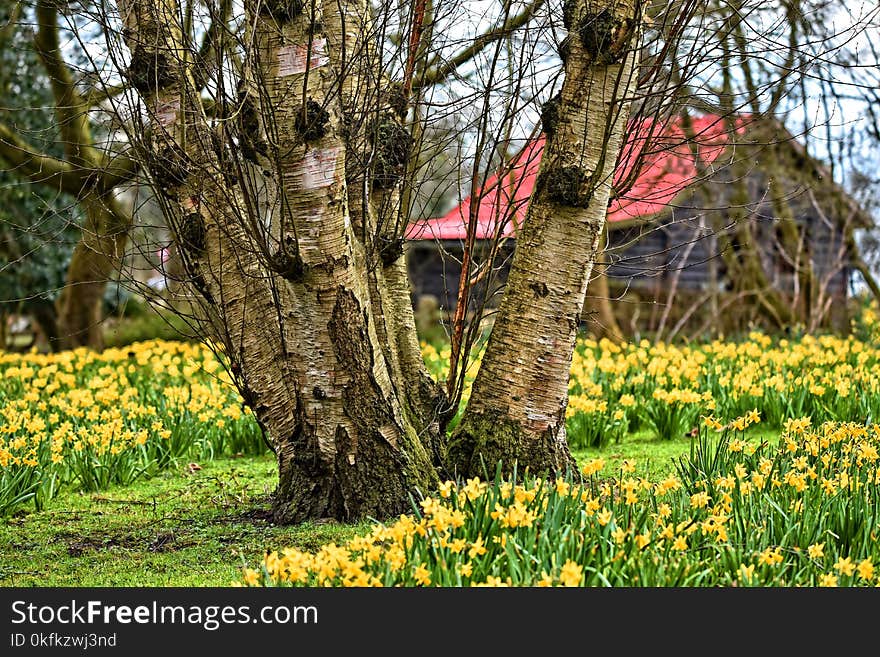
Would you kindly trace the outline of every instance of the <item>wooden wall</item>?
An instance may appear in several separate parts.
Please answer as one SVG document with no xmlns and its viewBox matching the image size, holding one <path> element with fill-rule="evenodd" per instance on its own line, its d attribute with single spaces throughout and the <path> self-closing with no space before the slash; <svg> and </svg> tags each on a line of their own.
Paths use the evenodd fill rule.
<svg viewBox="0 0 880 657">
<path fill-rule="evenodd" d="M 662 304 L 675 281 L 683 299 L 694 299 L 707 294 L 715 280 L 721 292 L 729 288 L 721 248 L 738 248 L 731 226 L 736 219 L 753 222 L 755 236 L 764 268 L 771 283 L 786 294 L 792 294 L 795 288 L 793 271 L 780 254 L 777 223 L 767 191 L 767 181 L 760 172 L 752 171 L 745 180 L 749 201 L 737 205 L 728 170 L 720 169 L 713 177 L 711 183 L 678 200 L 676 206 L 659 221 L 623 228 L 611 227 L 606 247 L 607 273 L 613 299 L 631 293 L 644 308 L 643 317 L 651 312 L 656 316 L 658 301 Z M 787 202 L 805 233 L 815 273 L 824 289 L 825 295 L 835 297 L 837 303 L 846 299 L 850 272 L 843 249 L 843 236 L 839 227 L 828 220 L 829 211 L 817 209 L 811 197 L 802 190 L 792 189 L 787 192 Z M 462 242 L 425 240 L 408 242 L 407 255 L 414 302 L 423 295 L 435 296 L 444 312 L 454 310 L 461 269 Z M 471 310 L 485 298 L 490 307 L 499 303 L 513 251 L 513 240 L 508 240 L 494 262 L 492 280 L 483 280 L 477 288 Z M 488 248 L 483 244 L 476 259 L 485 267 Z M 731 236 L 729 243 L 719 237 L 720 230 Z"/>
</svg>

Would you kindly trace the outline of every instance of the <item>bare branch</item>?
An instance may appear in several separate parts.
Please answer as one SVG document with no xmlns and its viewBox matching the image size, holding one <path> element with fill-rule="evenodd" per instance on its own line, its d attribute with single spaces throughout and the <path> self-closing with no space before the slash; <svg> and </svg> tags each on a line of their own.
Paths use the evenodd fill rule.
<svg viewBox="0 0 880 657">
<path fill-rule="evenodd" d="M 17 133 L 4 123 L 0 121 L 0 158 L 30 180 L 53 189 L 60 190 L 77 196 L 83 188 L 87 178 L 85 170 L 76 168 L 69 163 L 40 152 L 24 141 Z"/>
<path fill-rule="evenodd" d="M 12 8 L 8 19 L 6 23 L 0 26 L 0 43 L 7 41 L 15 30 L 19 18 L 21 14 L 22 5 L 21 2 L 17 2 Z"/>
<path fill-rule="evenodd" d="M 509 36 L 512 32 L 527 24 L 538 10 L 545 4 L 546 0 L 535 0 L 519 14 L 507 20 L 501 25 L 477 37 L 472 44 L 447 61 L 428 70 L 422 79 L 413 82 L 413 90 L 417 91 L 442 82 L 456 72 L 458 68 L 474 58 L 485 48 L 494 42 Z"/>
<path fill-rule="evenodd" d="M 55 109 L 67 157 L 74 165 L 93 165 L 98 161 L 92 143 L 87 106 L 77 89 L 70 69 L 63 58 L 59 44 L 57 4 L 49 0 L 38 0 L 36 11 L 38 29 L 34 39 L 35 49 L 48 74 L 55 99 Z"/>
</svg>

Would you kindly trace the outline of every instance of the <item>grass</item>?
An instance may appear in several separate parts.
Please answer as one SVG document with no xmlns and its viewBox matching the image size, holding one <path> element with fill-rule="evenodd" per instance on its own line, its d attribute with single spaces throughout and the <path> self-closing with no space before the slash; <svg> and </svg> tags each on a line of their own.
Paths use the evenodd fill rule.
<svg viewBox="0 0 880 657">
<path fill-rule="evenodd" d="M 117 317 L 111 317 L 105 320 L 103 327 L 103 335 L 105 347 L 122 347 L 138 341 L 157 339 L 172 340 L 191 340 L 192 330 L 183 319 L 171 313 L 154 310 L 143 310 L 131 316 Z"/>
<path fill-rule="evenodd" d="M 590 448 L 572 451 L 573 455 L 580 465 L 594 458 L 602 458 L 608 463 L 607 472 L 619 473 L 624 460 L 634 463 L 636 468 L 633 475 L 650 479 L 656 479 L 663 475 L 669 475 L 675 472 L 674 459 L 687 453 L 690 446 L 690 439 L 683 437 L 678 440 L 659 440 L 651 430 L 643 430 L 636 433 L 630 434 L 618 443 L 612 443 L 602 448 Z M 766 440 L 773 442 L 778 438 L 779 432 L 763 428 L 759 425 L 750 429 L 746 436 L 748 442 Z"/>
<path fill-rule="evenodd" d="M 330 542 L 342 543 L 370 527 L 370 523 L 346 524 L 330 522 L 283 527 L 272 524 L 269 514 L 269 498 L 277 479 L 276 464 L 271 454 L 259 457 L 221 458 L 192 467 L 184 463 L 153 478 L 98 493 L 64 492 L 52 501 L 46 511 L 18 514 L 0 522 L 0 586 L 226 586 L 240 578 L 242 566 L 259 562 L 265 550 L 292 547 L 311 552 Z M 674 472 L 673 458 L 687 453 L 690 440 L 660 441 L 647 432 L 639 432 L 601 449 L 578 450 L 573 453 L 580 465 L 599 456 L 608 462 L 607 472 L 618 472 L 624 459 L 635 462 L 635 476 L 653 477 Z M 758 440 L 772 437 L 773 433 L 753 432 L 750 439 Z"/>
<path fill-rule="evenodd" d="M 186 464 L 145 481 L 92 494 L 72 492 L 59 495 L 44 512 L 17 515 L 0 522 L 0 586 L 226 586 L 240 577 L 243 560 L 252 563 L 260 559 L 265 548 L 277 549 L 290 545 L 311 551 L 330 541 L 344 542 L 369 524 L 310 523 L 291 527 L 274 526 L 268 516 L 268 497 L 276 482 L 276 465 L 271 455 L 263 457 L 224 458 L 203 464 L 200 470 L 191 470 Z"/>
</svg>

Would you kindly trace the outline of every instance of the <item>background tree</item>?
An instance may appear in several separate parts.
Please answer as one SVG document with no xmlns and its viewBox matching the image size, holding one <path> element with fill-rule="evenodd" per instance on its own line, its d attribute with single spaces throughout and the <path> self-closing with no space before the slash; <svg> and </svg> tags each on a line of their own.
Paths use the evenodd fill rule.
<svg viewBox="0 0 880 657">
<path fill-rule="evenodd" d="M 703 325 L 716 334 L 727 331 L 717 311 L 719 291 L 749 310 L 742 317 L 771 330 L 814 329 L 829 325 L 830 299 L 827 288 L 833 272 L 816 269 L 817 254 L 811 253 L 810 225 L 795 214 L 812 203 L 815 212 L 821 212 L 812 195 L 825 197 L 825 206 L 836 203 L 843 231 L 851 236 L 857 224 L 852 202 L 843 192 L 858 198 L 853 168 L 839 159 L 840 146 L 853 139 L 863 139 L 870 126 L 859 117 L 870 115 L 867 81 L 879 65 L 868 35 L 877 22 L 878 8 L 870 3 L 791 0 L 768 2 L 707 2 L 692 19 L 693 42 L 684 47 L 681 41 L 667 63 L 677 84 L 679 116 L 686 131 L 694 117 L 708 113 L 726 118 L 733 139 L 723 162 L 731 179 L 721 199 L 703 194 L 705 233 L 726 272 L 726 289 L 714 289 L 711 296 L 712 318 Z M 865 274 L 855 239 L 849 238 L 849 248 L 840 250 L 834 272 L 853 267 Z M 772 209 L 772 230 L 762 227 L 758 215 L 766 199 Z M 680 66 L 696 56 L 702 65 L 697 76 L 681 70 Z M 764 178 L 761 190 L 748 189 L 757 170 Z M 676 294 L 672 285 L 663 315 L 667 314 Z M 769 271 L 766 262 L 782 263 L 781 271 Z M 695 312 L 705 300 L 700 298 L 685 313 Z M 705 168 L 697 176 L 702 179 L 713 173 Z"/>
<path fill-rule="evenodd" d="M 67 196 L 23 181 L 12 171 L 1 170 L 0 175 L 0 333 L 4 339 L 0 341 L 0 348 L 6 344 L 4 331 L 8 315 L 14 314 L 26 315 L 34 319 L 44 340 L 51 341 L 57 338 L 57 319 L 54 304 L 64 283 L 66 265 L 76 239 L 78 218 Z M 41 66 L 18 30 L 13 15 L 6 14 L 0 36 L 0 95 L 4 100 L 2 112 L 17 113 L 20 129 L 38 137 L 52 121 L 51 113 L 40 109 L 51 106 L 51 92 L 41 76 Z M 46 143 L 50 156 L 60 156 L 60 150 Z"/>
<path fill-rule="evenodd" d="M 86 345 L 98 348 L 102 345 L 101 325 L 104 297 L 108 282 L 124 251 L 131 214 L 118 202 L 116 188 L 134 176 L 136 168 L 134 161 L 108 147 L 106 134 L 92 124 L 91 112 L 95 99 L 69 63 L 60 36 L 60 4 L 51 0 L 39 0 L 33 6 L 20 1 L 5 10 L 6 56 L 24 62 L 35 56 L 42 65 L 43 72 L 35 78 L 40 85 L 44 79 L 52 95 L 53 120 L 39 126 L 36 135 L 26 133 L 28 122 L 40 116 L 39 112 L 22 121 L 9 106 L 4 107 L 0 120 L 0 158 L 9 174 L 28 181 L 46 193 L 75 201 L 82 219 L 80 236 L 68 261 L 65 284 L 56 301 L 57 325 L 54 347 L 63 348 Z M 69 16 L 68 28 L 74 27 L 75 17 Z M 30 218 L 34 227 L 40 219 L 38 215 Z M 17 85 L 29 84 L 16 75 Z M 30 44 L 32 55 L 24 50 Z"/>
</svg>

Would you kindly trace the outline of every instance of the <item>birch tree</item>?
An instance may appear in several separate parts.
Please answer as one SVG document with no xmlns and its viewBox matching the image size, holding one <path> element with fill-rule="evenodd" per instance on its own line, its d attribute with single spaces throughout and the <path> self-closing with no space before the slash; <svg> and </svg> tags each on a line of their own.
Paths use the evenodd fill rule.
<svg viewBox="0 0 880 657">
<path fill-rule="evenodd" d="M 607 203 L 610 173 L 616 159 L 634 78 L 643 9 L 636 0 L 570 1 L 565 4 L 565 84 L 552 105 L 554 118 L 537 193 L 519 244 L 510 284 L 464 427 L 447 449 L 444 431 L 450 405 L 439 385 L 428 377 L 419 353 L 401 244 L 406 224 L 401 218 L 402 180 L 413 152 L 411 102 L 419 87 L 412 75 L 440 75 L 440 62 L 416 65 L 431 8 L 415 2 L 396 27 L 408 53 L 402 76 L 395 79 L 383 68 L 381 46 L 389 24 L 365 2 L 247 0 L 240 29 L 219 34 L 213 86 L 217 102 L 208 107 L 199 91 L 199 70 L 189 42 L 186 8 L 174 0 L 123 0 L 104 18 L 110 39 L 137 115 L 128 131 L 134 149 L 162 203 L 185 273 L 183 283 L 189 298 L 198 302 L 201 334 L 223 352 L 238 387 L 277 455 L 279 475 L 274 512 L 279 523 L 316 518 L 384 517 L 409 510 L 412 496 L 436 488 L 439 473 L 474 474 L 478 459 L 561 473 L 572 465 L 561 427 L 568 370 L 580 310 Z M 506 22 L 470 49 L 478 51 L 517 26 L 509 5 Z"/>
<path fill-rule="evenodd" d="M 525 223 L 520 233 L 505 293 L 463 419 L 448 444 L 448 461 L 458 473 L 479 474 L 486 465 L 502 461 L 507 472 L 514 467 L 540 472 L 565 472 L 574 465 L 564 434 L 570 366 L 586 291 L 606 215 L 614 170 L 628 116 L 628 103 L 636 86 L 637 44 L 643 14 L 640 2 L 568 3 L 565 7 L 565 26 L 569 33 L 564 47 L 565 79 L 560 93 L 543 112 L 544 130 L 548 138 Z"/>
</svg>

